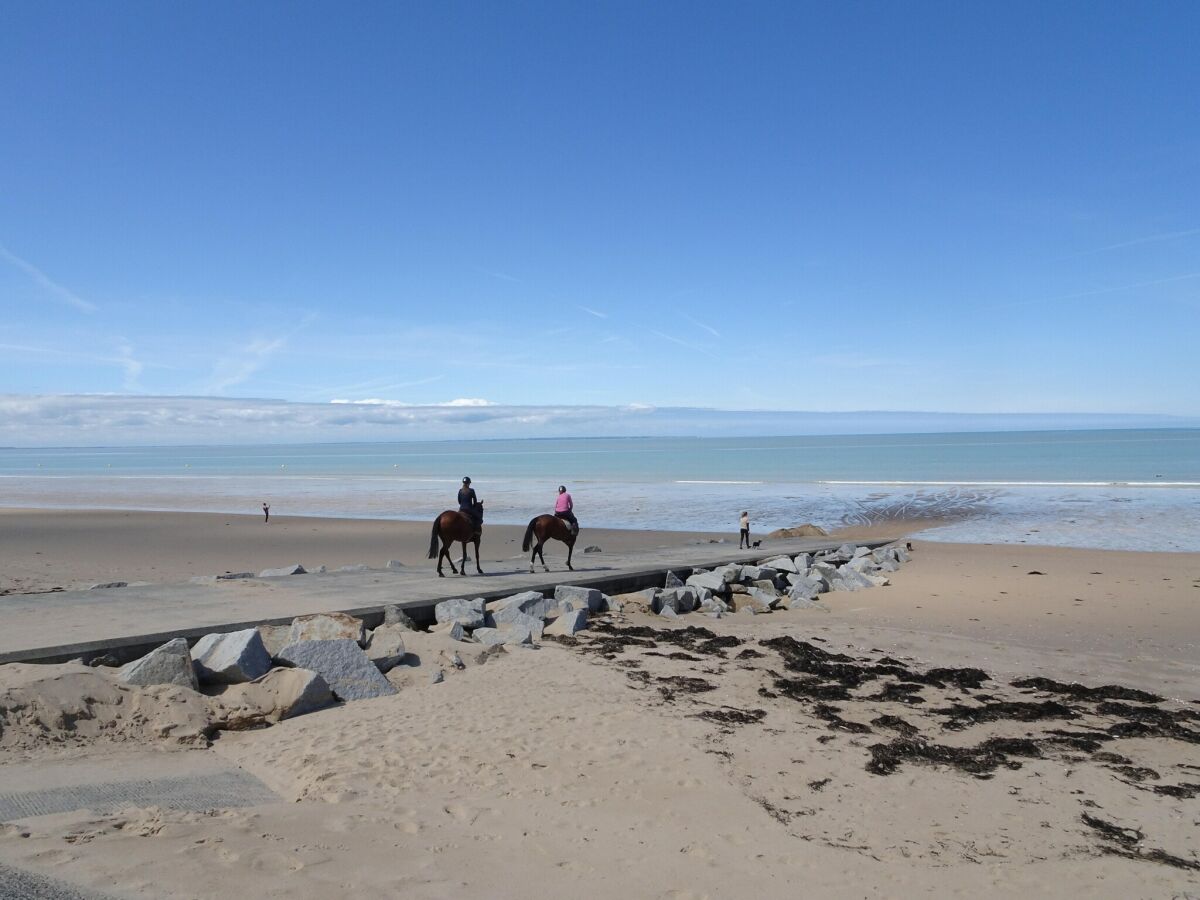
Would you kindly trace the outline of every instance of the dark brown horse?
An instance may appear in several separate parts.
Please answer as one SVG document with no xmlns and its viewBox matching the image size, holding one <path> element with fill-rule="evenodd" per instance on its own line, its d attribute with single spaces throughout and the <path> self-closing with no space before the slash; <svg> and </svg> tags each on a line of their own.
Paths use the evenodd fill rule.
<svg viewBox="0 0 1200 900">
<path fill-rule="evenodd" d="M 475 550 L 475 560 L 478 575 L 483 573 L 479 563 L 481 527 L 476 525 L 466 514 L 457 510 L 447 510 L 438 516 L 433 522 L 430 547 L 428 558 L 437 558 L 437 574 L 443 578 L 442 559 L 446 559 L 454 573 L 464 575 L 467 559 L 467 542 L 473 542 Z M 456 569 L 450 555 L 450 547 L 455 542 L 461 542 L 463 546 L 461 570 Z M 482 521 L 483 504 L 479 503 L 477 508 Z M 441 548 L 439 553 L 439 539 L 441 543 Z"/>
<path fill-rule="evenodd" d="M 535 572 L 534 560 L 540 557 L 545 572 L 550 572 L 544 557 L 543 548 L 546 541 L 552 538 L 564 542 L 568 547 L 567 568 L 573 571 L 571 560 L 574 546 L 578 536 L 566 521 L 553 515 L 545 514 L 534 517 L 529 523 L 522 544 L 522 551 L 529 551 L 533 547 L 530 562 L 530 573 Z"/>
</svg>

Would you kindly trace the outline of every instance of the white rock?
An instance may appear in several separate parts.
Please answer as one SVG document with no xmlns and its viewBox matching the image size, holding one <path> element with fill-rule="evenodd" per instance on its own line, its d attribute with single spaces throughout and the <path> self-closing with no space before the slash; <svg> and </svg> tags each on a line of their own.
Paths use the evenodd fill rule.
<svg viewBox="0 0 1200 900">
<path fill-rule="evenodd" d="M 265 569 L 259 573 L 259 578 L 279 577 L 306 574 L 305 568 L 299 564 L 285 567 Z"/>
<path fill-rule="evenodd" d="M 577 604 L 585 604 L 587 609 L 591 612 L 598 612 L 603 610 L 605 605 L 605 595 L 600 590 L 570 585 L 559 585 L 555 587 L 554 599 L 559 605 L 570 601 L 572 609 L 583 608 Z"/>
<path fill-rule="evenodd" d="M 487 610 L 491 618 L 489 625 L 499 625 L 503 623 L 515 621 L 519 615 L 528 615 L 540 619 L 545 619 L 548 608 L 548 603 L 546 599 L 539 591 L 527 591 L 487 603 Z"/>
<path fill-rule="evenodd" d="M 794 561 L 789 556 L 780 556 L 766 561 L 763 565 L 781 572 L 797 573 L 798 569 Z"/>
<path fill-rule="evenodd" d="M 658 612 L 658 615 L 665 618 L 672 619 L 678 618 L 678 613 L 673 608 L 669 606 L 662 606 Z"/>
<path fill-rule="evenodd" d="M 142 657 L 122 667 L 117 674 L 117 680 L 127 684 L 145 686 L 161 684 L 172 684 L 197 690 L 198 683 L 186 639 L 176 638 L 164 644 Z"/>
<path fill-rule="evenodd" d="M 203 636 L 192 649 L 191 654 L 199 681 L 203 683 L 217 683 L 232 684 L 249 682 L 264 676 L 271 669 L 271 657 L 264 644 L 260 633 L 253 628 L 230 633 L 214 633 Z"/>
<path fill-rule="evenodd" d="M 686 580 L 686 585 L 698 588 L 706 588 L 714 592 L 724 592 L 727 588 L 723 575 L 714 572 L 708 573 L 693 574 Z"/>
<path fill-rule="evenodd" d="M 334 640 L 349 639 L 361 644 L 365 642 L 365 627 L 363 621 L 343 613 L 325 613 L 300 616 L 293 620 L 289 633 L 288 644 L 295 644 L 303 641 L 322 640 Z"/>
</svg>

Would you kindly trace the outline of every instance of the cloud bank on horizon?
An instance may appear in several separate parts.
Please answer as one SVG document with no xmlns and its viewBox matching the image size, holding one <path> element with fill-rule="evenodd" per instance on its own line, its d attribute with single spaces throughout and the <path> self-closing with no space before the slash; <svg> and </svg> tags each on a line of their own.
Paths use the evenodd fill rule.
<svg viewBox="0 0 1200 900">
<path fill-rule="evenodd" d="M 962 414 L 927 412 L 817 412 L 656 407 L 643 404 L 621 406 L 505 405 L 469 398 L 426 406 L 376 400 L 306 403 L 286 400 L 116 395 L 0 395 L 0 447 L 185 445 L 570 437 L 808 435 L 1101 428 L 1200 427 L 1200 419 L 1152 415 L 1074 414 Z"/>
</svg>

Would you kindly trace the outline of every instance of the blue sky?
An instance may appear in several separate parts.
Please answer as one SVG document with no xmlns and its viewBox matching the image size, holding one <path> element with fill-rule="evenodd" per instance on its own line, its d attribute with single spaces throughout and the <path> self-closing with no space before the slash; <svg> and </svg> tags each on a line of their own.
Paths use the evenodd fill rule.
<svg viewBox="0 0 1200 900">
<path fill-rule="evenodd" d="M 273 398 L 308 404 L 374 399 L 424 405 L 467 399 L 503 405 L 696 406 L 739 409 L 1200 414 L 1200 116 L 1200 70 L 1194 56 L 1200 9 L 1195 3 L 252 3 L 0 3 L 0 393 L 20 396 L 113 393 L 162 397 Z M 69 402 L 102 416 L 86 396 Z"/>
</svg>

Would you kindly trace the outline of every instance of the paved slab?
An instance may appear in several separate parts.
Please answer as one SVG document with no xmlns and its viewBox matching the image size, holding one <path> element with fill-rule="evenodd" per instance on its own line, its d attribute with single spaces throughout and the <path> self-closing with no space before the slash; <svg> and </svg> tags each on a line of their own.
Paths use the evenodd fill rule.
<svg viewBox="0 0 1200 900">
<path fill-rule="evenodd" d="M 159 807 L 200 812 L 278 802 L 282 799 L 255 777 L 207 752 L 156 753 L 125 752 L 108 758 L 51 760 L 14 763 L 0 767 L 0 823 L 80 810 L 103 813 L 128 807 Z"/>
<path fill-rule="evenodd" d="M 104 894 L 75 887 L 64 882 L 5 865 L 0 862 L 0 897 L 4 900 L 112 900 L 111 895 Z"/>
<path fill-rule="evenodd" d="M 301 614 L 340 611 L 363 617 L 373 626 L 386 604 L 400 605 L 419 622 L 432 619 L 431 609 L 439 601 L 457 596 L 495 598 L 525 590 L 552 591 L 557 584 L 597 587 L 610 593 L 647 586 L 669 568 L 685 572 L 699 566 L 710 567 L 730 562 L 753 562 L 786 553 L 811 552 L 839 545 L 837 540 L 806 539 L 776 542 L 752 552 L 741 552 L 724 545 L 696 545 L 626 554 L 578 554 L 577 570 L 530 574 L 526 557 L 491 566 L 487 575 L 437 577 L 433 569 L 376 570 L 213 582 L 209 584 L 188 583 L 0 597 L 0 663 L 23 661 L 52 662 L 109 652 L 126 659 L 179 635 L 193 641 L 211 631 L 231 631 L 263 624 L 282 624 Z"/>
</svg>

